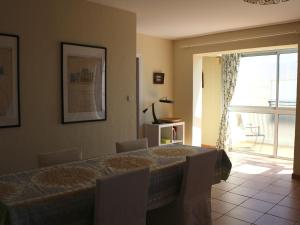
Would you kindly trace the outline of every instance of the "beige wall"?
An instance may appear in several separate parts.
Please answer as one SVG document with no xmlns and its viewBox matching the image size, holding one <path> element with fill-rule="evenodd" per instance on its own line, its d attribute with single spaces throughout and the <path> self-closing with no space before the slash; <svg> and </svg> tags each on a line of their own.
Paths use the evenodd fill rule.
<svg viewBox="0 0 300 225">
<path fill-rule="evenodd" d="M 186 139 L 187 143 L 192 143 L 191 136 L 192 138 L 193 98 L 193 93 L 192 89 L 193 85 L 193 54 L 198 54 L 211 52 L 232 51 L 237 50 L 273 46 L 296 44 L 300 44 L 300 22 L 296 22 L 294 23 L 286 24 L 236 31 L 198 37 L 180 40 L 174 42 L 174 97 L 176 102 L 174 106 L 174 112 L 176 115 L 184 118 L 186 122 Z M 300 97 L 297 101 L 298 107 L 297 113 L 296 130 L 295 157 L 294 172 L 300 175 L 300 114 L 299 110 L 300 104 Z M 298 96 L 300 96 L 300 89 L 298 86 Z"/>
<path fill-rule="evenodd" d="M 203 65 L 204 83 L 204 87 L 202 93 L 202 144 L 205 145 L 215 146 L 218 137 L 219 129 L 219 124 L 221 116 L 222 98 L 222 90 L 221 67 L 220 58 L 216 57 L 203 57 Z"/>
<path fill-rule="evenodd" d="M 169 99 L 173 99 L 173 42 L 169 40 L 154 37 L 141 34 L 137 34 L 137 56 L 139 56 L 141 61 L 141 72 L 140 76 L 141 80 L 140 85 L 141 93 L 141 107 L 140 112 L 146 107 L 160 98 L 165 96 L 169 98 Z M 173 115 L 173 104 L 156 103 L 155 108 L 157 117 L 169 117 Z M 165 73 L 165 81 L 163 85 L 159 84 L 153 84 L 153 72 L 161 72 Z M 141 114 L 141 124 L 147 123 L 151 123 L 153 120 L 151 109 L 144 114 Z"/>
<path fill-rule="evenodd" d="M 83 148 L 85 159 L 103 154 L 115 152 L 114 141 L 136 138 L 136 132 L 135 101 L 126 102 L 126 95 L 135 96 L 135 67 L 136 45 L 136 19 L 135 14 L 102 6 L 82 0 L 51 0 L 47 1 L 33 0 L 1 0 L 0 32 L 5 33 L 18 34 L 20 38 L 20 84 L 22 127 L 16 128 L 0 129 L 0 174 L 32 168 L 37 165 L 36 158 L 37 153 L 58 150 L 73 147 Z M 107 121 L 64 125 L 60 124 L 61 112 L 60 79 L 60 41 L 103 46 L 108 48 L 107 63 Z"/>
</svg>

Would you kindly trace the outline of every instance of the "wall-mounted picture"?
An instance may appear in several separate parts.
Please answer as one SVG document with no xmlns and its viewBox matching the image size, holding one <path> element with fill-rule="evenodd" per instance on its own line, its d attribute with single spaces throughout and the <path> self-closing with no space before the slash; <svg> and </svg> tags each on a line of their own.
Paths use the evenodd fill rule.
<svg viewBox="0 0 300 225">
<path fill-rule="evenodd" d="M 62 123 L 70 123 L 85 122 L 106 120 L 106 48 L 102 47 L 69 43 L 61 43 L 62 71 Z"/>
<path fill-rule="evenodd" d="M 164 73 L 156 72 L 154 73 L 153 74 L 153 84 L 164 84 Z"/>
<path fill-rule="evenodd" d="M 16 35 L 0 34 L 0 128 L 15 127 L 20 126 L 20 115 L 19 92 L 19 37 Z"/>
</svg>

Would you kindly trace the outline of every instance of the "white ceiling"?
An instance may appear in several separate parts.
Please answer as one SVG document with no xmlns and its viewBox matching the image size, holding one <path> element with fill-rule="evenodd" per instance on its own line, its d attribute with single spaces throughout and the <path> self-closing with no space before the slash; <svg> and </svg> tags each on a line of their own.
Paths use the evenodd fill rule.
<svg viewBox="0 0 300 225">
<path fill-rule="evenodd" d="M 294 0 L 276 5 L 263 6 L 259 5 L 255 5 L 247 3 L 242 0 L 88 0 L 91 1 L 137 13 L 137 32 L 141 33 L 170 39 L 174 39 L 234 30 L 288 22 L 293 21 L 300 20 L 300 0 Z"/>
</svg>

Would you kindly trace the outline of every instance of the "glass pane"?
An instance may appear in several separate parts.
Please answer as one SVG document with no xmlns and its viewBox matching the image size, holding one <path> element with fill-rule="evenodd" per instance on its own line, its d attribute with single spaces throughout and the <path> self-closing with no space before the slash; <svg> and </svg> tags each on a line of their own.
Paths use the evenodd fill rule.
<svg viewBox="0 0 300 225">
<path fill-rule="evenodd" d="M 240 106 L 264 106 L 266 107 L 273 106 L 273 103 L 276 99 L 276 85 L 277 63 L 277 55 L 267 55 L 265 56 L 260 56 L 242 57 L 240 63 L 236 87 L 235 90 L 231 105 Z"/>
<path fill-rule="evenodd" d="M 279 115 L 278 134 L 278 149 L 277 154 L 279 157 L 292 158 L 294 157 L 294 150 L 295 130 L 295 115 Z"/>
<path fill-rule="evenodd" d="M 290 53 L 288 54 L 281 54 L 280 57 L 280 69 L 279 78 L 280 76 L 279 85 L 279 107 L 296 107 L 297 83 L 297 72 L 298 54 L 296 53 Z"/>
<path fill-rule="evenodd" d="M 229 126 L 230 134 L 229 146 L 231 146 L 234 151 L 250 152 L 255 153 L 267 155 L 273 155 L 274 131 L 274 123 L 275 115 L 271 114 L 249 113 L 235 112 L 229 112 Z"/>
</svg>

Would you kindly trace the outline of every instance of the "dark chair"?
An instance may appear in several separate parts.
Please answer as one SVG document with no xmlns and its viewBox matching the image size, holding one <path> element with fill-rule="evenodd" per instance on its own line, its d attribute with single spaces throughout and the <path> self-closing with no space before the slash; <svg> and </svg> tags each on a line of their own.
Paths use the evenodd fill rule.
<svg viewBox="0 0 300 225">
<path fill-rule="evenodd" d="M 97 180 L 96 189 L 95 225 L 146 225 L 146 217 L 150 174 L 149 168 L 147 168 L 113 176 L 109 176 Z"/>
</svg>

